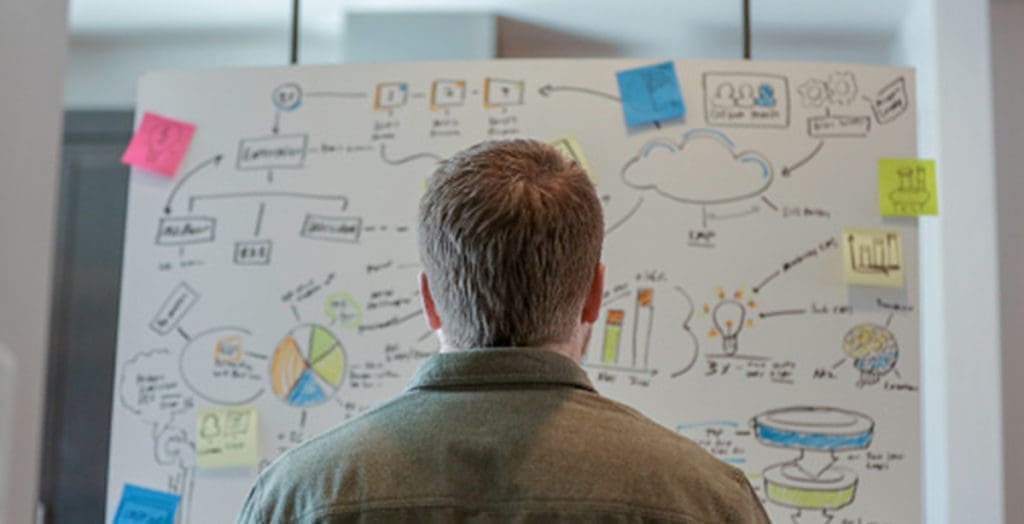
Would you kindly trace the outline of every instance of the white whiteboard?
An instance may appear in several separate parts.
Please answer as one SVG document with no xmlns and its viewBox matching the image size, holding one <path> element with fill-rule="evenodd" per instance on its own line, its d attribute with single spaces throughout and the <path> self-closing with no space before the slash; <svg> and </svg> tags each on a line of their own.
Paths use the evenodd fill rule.
<svg viewBox="0 0 1024 524">
<path fill-rule="evenodd" d="M 399 393 L 418 364 L 438 347 L 418 314 L 415 213 L 425 180 L 440 159 L 483 139 L 526 136 L 548 141 L 572 134 L 590 165 L 606 214 L 606 301 L 583 363 L 599 392 L 625 402 L 747 472 L 774 521 L 908 523 L 921 521 L 919 360 L 916 220 L 880 218 L 877 199 L 877 158 L 915 156 L 914 78 L 911 70 L 875 66 L 678 60 L 675 67 L 687 108 L 685 119 L 626 130 L 616 84 L 616 71 L 654 62 L 631 60 L 505 60 L 501 61 L 322 66 L 149 74 L 140 82 L 138 112 L 150 111 L 197 124 L 197 133 L 176 179 L 133 172 L 129 197 L 108 492 L 108 521 L 126 482 L 181 495 L 180 523 L 212 523 L 232 520 L 259 470 L 282 451 Z M 197 408 L 247 404 L 259 409 L 262 463 L 249 468 L 197 469 L 194 452 Z M 888 228 L 902 235 L 902 258 L 905 288 L 850 287 L 844 284 L 841 260 L 842 227 Z M 307 385 L 273 367 L 289 336 L 309 362 L 313 332 L 341 347 Z"/>
</svg>

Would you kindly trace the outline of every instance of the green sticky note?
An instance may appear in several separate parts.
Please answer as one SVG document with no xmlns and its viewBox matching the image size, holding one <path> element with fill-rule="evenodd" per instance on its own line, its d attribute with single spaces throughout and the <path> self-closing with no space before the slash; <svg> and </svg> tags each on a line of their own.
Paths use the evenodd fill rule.
<svg viewBox="0 0 1024 524">
<path fill-rule="evenodd" d="M 938 215 L 938 206 L 935 164 L 934 160 L 912 159 L 880 158 L 878 164 L 878 192 L 880 215 L 885 216 L 907 216 Z"/>
<path fill-rule="evenodd" d="M 197 416 L 196 461 L 198 468 L 217 468 L 257 465 L 260 459 L 259 448 L 259 435 L 258 412 L 254 407 L 233 407 L 219 408 L 200 409 Z"/>
<path fill-rule="evenodd" d="M 902 256 L 902 244 L 900 232 L 893 230 L 842 228 L 842 250 L 844 281 L 848 284 L 862 286 L 887 287 L 902 287 L 904 283 L 904 262 Z"/>
</svg>

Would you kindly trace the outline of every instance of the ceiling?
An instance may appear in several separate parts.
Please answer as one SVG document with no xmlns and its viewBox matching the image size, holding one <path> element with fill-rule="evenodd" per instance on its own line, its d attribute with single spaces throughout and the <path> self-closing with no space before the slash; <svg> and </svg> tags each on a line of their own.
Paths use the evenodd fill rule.
<svg viewBox="0 0 1024 524">
<path fill-rule="evenodd" d="M 452 11 L 486 11 L 559 30 L 624 43 L 649 39 L 660 31 L 685 31 L 689 28 L 739 28 L 741 12 L 741 1 L 709 0 L 436 0 L 430 2 L 413 0 L 302 0 L 302 30 L 308 34 L 334 35 L 341 30 L 344 13 L 353 10 Z M 290 19 L 291 0 L 247 0 L 243 1 L 173 0 L 70 0 L 70 26 L 73 35 L 97 35 L 127 33 L 238 30 L 287 27 Z M 752 22 L 754 30 L 824 33 L 891 33 L 898 28 L 911 0 L 752 0 Z"/>
</svg>

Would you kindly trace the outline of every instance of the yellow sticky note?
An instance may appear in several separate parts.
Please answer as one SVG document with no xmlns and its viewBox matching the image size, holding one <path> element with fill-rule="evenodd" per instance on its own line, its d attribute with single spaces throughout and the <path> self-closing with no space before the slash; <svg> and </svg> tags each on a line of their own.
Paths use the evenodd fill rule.
<svg viewBox="0 0 1024 524">
<path fill-rule="evenodd" d="M 935 165 L 934 160 L 912 159 L 880 158 L 878 164 L 879 209 L 882 216 L 905 216 L 938 215 L 938 206 Z"/>
<path fill-rule="evenodd" d="M 259 429 L 257 409 L 251 407 L 201 408 L 197 414 L 196 449 L 196 463 L 199 468 L 216 468 L 245 466 L 257 464 L 260 459 L 258 442 Z"/>
<path fill-rule="evenodd" d="M 572 135 L 566 135 L 551 142 L 550 145 L 564 155 L 567 159 L 575 161 L 584 169 L 590 177 L 592 181 L 596 183 L 596 179 L 592 173 L 588 162 L 578 141 Z"/>
<path fill-rule="evenodd" d="M 845 283 L 855 285 L 889 287 L 902 287 L 904 283 L 904 276 L 901 235 L 898 231 L 890 230 L 844 228 L 842 232 L 842 251 Z"/>
</svg>

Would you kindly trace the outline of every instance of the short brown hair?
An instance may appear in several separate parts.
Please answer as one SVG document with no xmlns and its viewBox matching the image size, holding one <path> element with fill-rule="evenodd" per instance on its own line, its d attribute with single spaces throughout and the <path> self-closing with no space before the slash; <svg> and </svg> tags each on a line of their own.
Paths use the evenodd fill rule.
<svg viewBox="0 0 1024 524">
<path fill-rule="evenodd" d="M 567 340 L 576 324 L 600 258 L 604 227 L 601 206 L 593 185 L 583 168 L 548 145 L 534 140 L 485 141 L 455 155 L 436 170 L 419 205 L 419 250 L 447 343 L 457 348 L 512 346 L 534 346 Z"/>
</svg>

